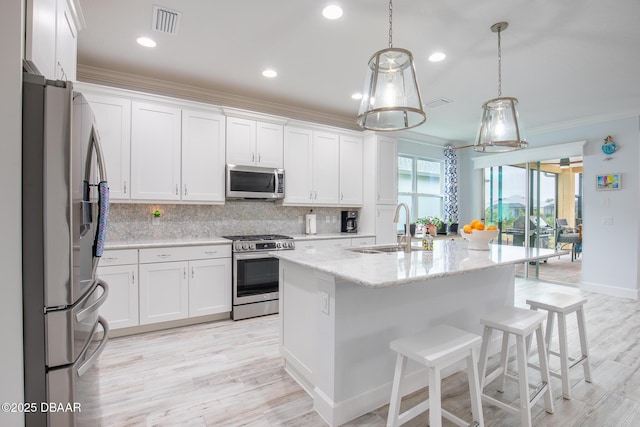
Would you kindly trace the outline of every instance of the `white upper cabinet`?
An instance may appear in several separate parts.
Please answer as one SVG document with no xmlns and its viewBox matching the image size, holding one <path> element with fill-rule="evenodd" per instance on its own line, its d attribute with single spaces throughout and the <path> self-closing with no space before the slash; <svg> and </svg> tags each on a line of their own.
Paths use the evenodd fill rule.
<svg viewBox="0 0 640 427">
<path fill-rule="evenodd" d="M 312 172 L 313 178 L 312 182 L 313 198 L 313 203 L 321 205 L 331 204 L 337 204 L 339 200 L 339 139 L 338 135 L 330 133 L 314 131 L 313 138 L 312 163 Z"/>
<path fill-rule="evenodd" d="M 226 155 L 227 163 L 236 165 L 257 166 L 279 168 L 283 168 L 283 125 L 261 122 L 248 119 L 232 117 L 227 117 L 227 135 L 226 139 L 227 151 Z"/>
<path fill-rule="evenodd" d="M 26 0 L 26 32 L 24 57 L 28 64 L 31 72 L 39 73 L 49 79 L 76 80 L 77 56 L 77 27 L 76 12 L 79 5 L 73 1 L 73 9 L 70 5 L 69 0 Z"/>
<path fill-rule="evenodd" d="M 84 93 L 95 115 L 97 128 L 100 138 L 106 166 L 111 200 L 128 200 L 130 196 L 130 171 L 131 115 L 131 103 L 129 99 L 119 97 L 98 95 L 90 93 Z"/>
<path fill-rule="evenodd" d="M 285 204 L 296 205 L 338 205 L 339 193 L 339 137 L 335 134 L 304 129 L 286 127 L 285 132 L 284 156 L 285 174 Z"/>
<path fill-rule="evenodd" d="M 76 81 L 77 57 L 77 30 L 71 10 L 66 0 L 57 0 L 57 7 L 56 32 L 56 65 L 55 63 L 56 78 L 62 80 Z"/>
<path fill-rule="evenodd" d="M 284 138 L 284 158 L 285 180 L 285 196 L 284 203 L 291 204 L 308 204 L 312 203 L 312 164 L 311 160 L 312 154 L 313 135 L 312 131 L 306 129 L 285 127 Z"/>
<path fill-rule="evenodd" d="M 339 170 L 340 184 L 340 197 L 339 204 L 345 206 L 361 206 L 363 202 L 363 142 L 361 138 L 346 136 L 340 136 L 340 157 L 339 162 L 340 166 Z"/>
<path fill-rule="evenodd" d="M 132 102 L 131 145 L 131 198 L 142 200 L 180 200 L 181 136 L 181 112 L 179 108 L 157 104 L 137 102 Z"/>
<path fill-rule="evenodd" d="M 391 204 L 395 205 L 398 203 L 397 194 L 397 139 L 378 136 L 377 147 L 377 166 L 376 170 L 377 188 L 377 204 Z"/>
<path fill-rule="evenodd" d="M 182 200 L 189 201 L 213 201 L 224 202 L 225 196 L 225 190 L 224 186 L 225 180 L 225 120 L 224 116 L 212 113 L 182 110 Z"/>
</svg>

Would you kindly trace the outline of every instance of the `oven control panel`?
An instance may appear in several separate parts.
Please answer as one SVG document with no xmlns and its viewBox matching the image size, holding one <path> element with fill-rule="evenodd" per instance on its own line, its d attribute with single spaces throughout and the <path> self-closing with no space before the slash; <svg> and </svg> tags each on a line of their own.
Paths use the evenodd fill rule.
<svg viewBox="0 0 640 427">
<path fill-rule="evenodd" d="M 233 252 L 269 251 L 286 250 L 290 250 L 295 249 L 295 244 L 293 240 L 286 240 L 284 241 L 238 241 L 234 242 L 233 247 Z"/>
</svg>

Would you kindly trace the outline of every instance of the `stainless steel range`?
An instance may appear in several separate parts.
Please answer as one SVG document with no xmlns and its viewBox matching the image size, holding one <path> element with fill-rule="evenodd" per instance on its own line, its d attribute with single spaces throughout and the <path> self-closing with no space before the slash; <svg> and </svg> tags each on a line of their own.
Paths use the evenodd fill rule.
<svg viewBox="0 0 640 427">
<path fill-rule="evenodd" d="M 295 249 L 295 244 L 291 237 L 280 235 L 241 235 L 239 236 L 222 236 L 233 241 L 232 248 L 232 261 L 233 265 L 232 284 L 232 318 L 236 320 L 276 313 L 278 313 L 279 283 L 279 260 L 268 255 L 269 251 L 290 250 Z"/>
</svg>

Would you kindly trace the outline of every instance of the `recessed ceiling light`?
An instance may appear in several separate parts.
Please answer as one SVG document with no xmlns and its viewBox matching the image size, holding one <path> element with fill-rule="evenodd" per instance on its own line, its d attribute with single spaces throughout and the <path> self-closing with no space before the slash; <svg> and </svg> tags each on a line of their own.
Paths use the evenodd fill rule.
<svg viewBox="0 0 640 427">
<path fill-rule="evenodd" d="M 363 96 L 361 93 L 355 93 L 353 94 L 352 94 L 351 98 L 354 100 L 361 100 Z"/>
<path fill-rule="evenodd" d="M 323 16 L 328 19 L 332 20 L 340 18 L 343 14 L 343 11 L 341 7 L 337 5 L 329 5 L 323 9 Z"/>
<path fill-rule="evenodd" d="M 271 69 L 265 69 L 262 73 L 263 76 L 269 78 L 274 78 L 277 76 L 277 72 L 275 70 Z"/>
<path fill-rule="evenodd" d="M 434 62 L 439 62 L 445 59 L 447 55 L 442 52 L 436 52 L 429 56 L 429 61 Z"/>
<path fill-rule="evenodd" d="M 153 40 L 149 38 L 145 37 L 140 37 L 136 39 L 137 43 L 145 47 L 154 47 L 156 46 L 156 42 Z"/>
</svg>

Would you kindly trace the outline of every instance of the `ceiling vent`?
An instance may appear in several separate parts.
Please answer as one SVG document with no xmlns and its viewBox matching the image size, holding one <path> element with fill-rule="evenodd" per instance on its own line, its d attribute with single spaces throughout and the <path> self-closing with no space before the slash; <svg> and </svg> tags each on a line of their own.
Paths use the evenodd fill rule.
<svg viewBox="0 0 640 427">
<path fill-rule="evenodd" d="M 434 110 L 450 103 L 452 103 L 452 100 L 445 98 L 441 97 L 436 99 L 425 102 L 423 106 L 425 110 Z"/>
<path fill-rule="evenodd" d="M 153 7 L 153 15 L 152 28 L 156 31 L 167 34 L 176 35 L 178 31 L 179 25 L 182 14 L 183 13 L 155 5 Z"/>
</svg>

